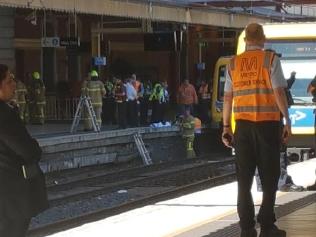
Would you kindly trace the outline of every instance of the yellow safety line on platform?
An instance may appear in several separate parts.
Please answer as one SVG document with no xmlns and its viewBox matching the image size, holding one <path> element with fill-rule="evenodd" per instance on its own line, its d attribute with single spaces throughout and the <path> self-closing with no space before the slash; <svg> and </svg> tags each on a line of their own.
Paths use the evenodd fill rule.
<svg viewBox="0 0 316 237">
<path fill-rule="evenodd" d="M 184 228 L 180 230 L 177 230 L 167 235 L 163 236 L 164 237 L 174 237 L 176 236 L 192 230 L 209 223 L 212 222 L 216 221 L 225 217 L 233 214 L 236 213 L 236 210 L 231 210 L 218 216 L 213 218 L 208 219 Z"/>
<path fill-rule="evenodd" d="M 173 232 L 163 236 L 161 237 L 175 237 L 179 235 L 197 228 L 209 223 L 216 221 L 233 214 L 237 213 L 237 210 L 235 209 L 233 210 L 231 210 L 212 218 L 194 224 L 178 230 L 173 231 Z M 286 192 L 277 192 L 277 198 L 282 196 L 286 194 Z M 255 201 L 255 206 L 261 204 L 261 200 L 260 200 L 256 202 Z"/>
</svg>

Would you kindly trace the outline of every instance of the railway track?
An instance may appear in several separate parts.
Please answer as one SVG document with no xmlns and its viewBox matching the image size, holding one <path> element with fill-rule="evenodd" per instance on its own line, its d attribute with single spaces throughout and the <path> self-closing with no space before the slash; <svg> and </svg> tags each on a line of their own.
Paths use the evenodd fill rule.
<svg viewBox="0 0 316 237">
<path fill-rule="evenodd" d="M 99 174 L 93 177 L 86 177 L 86 174 L 81 176 L 81 177 L 64 183 L 48 186 L 48 191 L 50 203 L 51 206 L 57 206 L 62 205 L 68 202 L 72 202 L 122 189 L 126 189 L 140 185 L 144 185 L 148 186 L 152 185 L 169 186 L 169 187 L 180 186 L 202 178 L 214 176 L 217 168 L 233 164 L 233 159 L 228 159 L 230 160 L 218 162 L 203 160 L 184 162 L 178 162 L 171 164 L 163 164 L 145 167 L 139 167 L 108 174 Z"/>
<path fill-rule="evenodd" d="M 106 217 L 142 206 L 182 195 L 206 188 L 229 182 L 235 179 L 234 160 L 230 158 L 221 161 L 195 160 L 159 164 L 147 167 L 137 167 L 111 173 L 96 172 L 92 178 L 90 173 L 73 175 L 73 177 L 66 179 L 52 181 L 48 179 L 49 183 L 48 188 L 50 203 L 52 207 L 66 207 L 69 203 L 80 202 L 87 200 L 102 199 L 102 195 L 123 191 L 130 194 L 137 194 L 122 202 L 113 206 L 107 206 L 84 212 L 78 215 L 69 217 L 59 220 L 34 227 L 29 230 L 28 236 L 42 236 L 63 230 L 89 222 L 95 221 Z"/>
</svg>

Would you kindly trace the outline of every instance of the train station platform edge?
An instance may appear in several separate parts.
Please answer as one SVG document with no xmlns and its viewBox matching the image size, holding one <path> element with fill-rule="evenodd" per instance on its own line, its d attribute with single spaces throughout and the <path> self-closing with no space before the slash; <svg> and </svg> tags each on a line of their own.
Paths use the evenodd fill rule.
<svg viewBox="0 0 316 237">
<path fill-rule="evenodd" d="M 235 182 L 212 188 L 169 200 L 150 205 L 130 211 L 95 222 L 86 224 L 79 227 L 51 235 L 49 237 L 73 237 L 92 236 L 97 237 L 101 236 L 122 237 L 128 236 L 129 237 L 185 237 L 220 236 L 213 234 L 220 230 L 232 226 L 236 229 L 238 220 L 236 210 L 237 184 Z M 312 159 L 302 163 L 298 163 L 289 167 L 289 172 L 296 184 L 306 186 L 310 185 L 315 181 L 316 159 Z M 278 192 L 277 196 L 276 209 L 280 208 L 288 203 L 292 206 L 293 201 L 298 200 L 298 207 L 302 200 L 315 200 L 316 192 L 309 192 L 287 193 Z M 252 191 L 257 210 L 261 200 L 262 193 L 258 192 L 254 184 Z M 233 229 L 231 234 L 221 236 L 235 237 L 237 232 Z"/>
</svg>

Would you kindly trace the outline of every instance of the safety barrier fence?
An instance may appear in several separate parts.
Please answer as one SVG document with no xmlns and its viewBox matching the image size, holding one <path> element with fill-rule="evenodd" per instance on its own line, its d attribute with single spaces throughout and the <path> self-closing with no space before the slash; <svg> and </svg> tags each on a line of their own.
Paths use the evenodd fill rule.
<svg viewBox="0 0 316 237">
<path fill-rule="evenodd" d="M 79 102 L 80 98 L 70 98 L 66 97 L 64 98 L 60 98 L 55 95 L 46 95 L 45 119 L 45 120 L 64 121 L 72 121 L 75 115 L 77 106 Z M 153 108 L 149 107 L 147 115 L 149 118 L 152 114 L 152 109 Z M 169 116 L 167 115 L 167 117 L 171 117 Z M 117 111 L 114 112 L 117 113 Z M 140 116 L 140 114 L 137 115 Z"/>
<path fill-rule="evenodd" d="M 77 105 L 79 101 L 79 98 L 59 98 L 55 96 L 46 96 L 46 120 L 72 120 L 75 114 Z"/>
</svg>

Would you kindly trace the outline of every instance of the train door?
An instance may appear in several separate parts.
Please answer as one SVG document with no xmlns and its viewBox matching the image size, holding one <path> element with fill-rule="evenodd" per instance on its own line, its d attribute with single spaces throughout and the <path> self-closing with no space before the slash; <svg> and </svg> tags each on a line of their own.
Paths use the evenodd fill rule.
<svg viewBox="0 0 316 237">
<path fill-rule="evenodd" d="M 213 84 L 212 88 L 211 111 L 211 116 L 212 120 L 211 127 L 215 129 L 219 129 L 222 125 L 222 113 L 223 105 L 224 91 L 224 87 L 226 75 L 226 69 L 231 57 L 227 56 L 223 57 L 220 57 L 217 61 L 215 66 L 213 78 L 212 82 Z"/>
</svg>

